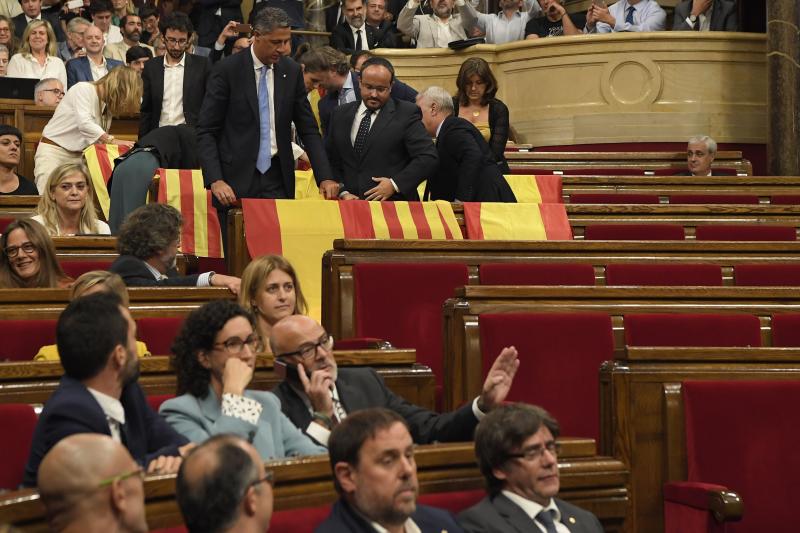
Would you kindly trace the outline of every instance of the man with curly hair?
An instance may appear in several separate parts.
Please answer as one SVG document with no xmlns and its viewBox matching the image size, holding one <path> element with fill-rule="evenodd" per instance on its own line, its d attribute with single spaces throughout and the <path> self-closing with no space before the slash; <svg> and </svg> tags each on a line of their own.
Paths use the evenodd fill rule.
<svg viewBox="0 0 800 533">
<path fill-rule="evenodd" d="M 208 272 L 185 276 L 179 275 L 176 269 L 176 263 L 183 220 L 181 214 L 174 208 L 165 204 L 151 203 L 134 210 L 122 225 L 117 242 L 118 251 L 120 255 L 111 266 L 109 270 L 121 276 L 127 286 L 169 286 L 226 287 L 236 295 L 239 291 L 241 278 Z"/>
</svg>

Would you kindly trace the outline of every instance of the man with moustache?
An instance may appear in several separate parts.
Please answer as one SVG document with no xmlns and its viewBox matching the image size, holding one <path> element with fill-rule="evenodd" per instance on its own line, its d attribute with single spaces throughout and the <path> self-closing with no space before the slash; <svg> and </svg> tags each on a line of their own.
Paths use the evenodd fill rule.
<svg viewBox="0 0 800 533">
<path fill-rule="evenodd" d="M 489 14 L 479 13 L 470 1 L 465 3 L 462 16 L 466 27 L 478 27 L 484 35 L 488 44 L 501 44 L 524 39 L 525 27 L 528 21 L 541 14 L 542 10 L 538 2 L 534 0 L 499 0 L 500 12 Z M 525 12 L 519 12 L 524 3 Z"/>
<path fill-rule="evenodd" d="M 365 24 L 366 6 L 364 0 L 344 0 L 344 16 L 345 20 L 336 26 L 331 34 L 330 43 L 332 47 L 346 54 L 350 54 L 364 50 L 376 49 L 375 34 L 373 26 Z"/>
<path fill-rule="evenodd" d="M 431 0 L 432 14 L 415 14 L 420 4 L 419 0 L 408 0 L 407 4 L 401 10 L 397 20 L 397 29 L 408 38 L 416 41 L 416 48 L 447 48 L 449 42 L 466 39 L 468 34 L 472 29 L 460 14 L 453 14 L 454 0 Z M 465 0 L 455 0 L 455 5 L 464 10 Z"/>
<path fill-rule="evenodd" d="M 603 528 L 595 515 L 555 497 L 560 489 L 558 466 L 559 445 L 557 441 L 559 434 L 559 424 L 541 407 L 518 403 L 498 407 L 479 423 L 475 436 L 475 451 L 480 470 L 486 481 L 488 496 L 459 515 L 458 522 L 469 533 L 513 533 L 521 531 L 539 533 L 603 533 Z"/>
<path fill-rule="evenodd" d="M 86 50 L 86 55 L 75 59 L 69 60 L 66 64 L 68 88 L 79 82 L 86 81 L 96 81 L 106 75 L 110 70 L 123 65 L 123 62 L 110 58 L 106 58 L 103 54 L 104 44 L 102 31 L 96 26 L 88 26 L 84 33 L 84 42 Z"/>
<path fill-rule="evenodd" d="M 154 49 L 150 46 L 141 42 L 142 28 L 142 22 L 140 16 L 133 14 L 129 14 L 122 17 L 120 21 L 120 28 L 124 39 L 120 42 L 107 45 L 104 51 L 105 56 L 119 61 L 124 62 L 126 58 L 126 54 L 129 49 L 136 46 L 143 47 L 149 49 L 152 55 L 156 55 Z"/>
<path fill-rule="evenodd" d="M 95 433 L 104 434 L 123 444 L 141 467 L 152 473 L 175 473 L 179 467 L 182 454 L 187 450 L 188 440 L 176 432 L 151 409 L 138 382 L 139 364 L 136 348 L 136 325 L 127 309 L 116 294 L 103 292 L 86 296 L 72 301 L 60 315 L 56 328 L 57 347 L 64 374 L 56 390 L 47 402 L 40 416 L 32 439 L 31 450 L 25 470 L 23 485 L 29 487 L 36 485 L 39 466 L 45 455 L 61 440 L 76 433 Z"/>
</svg>

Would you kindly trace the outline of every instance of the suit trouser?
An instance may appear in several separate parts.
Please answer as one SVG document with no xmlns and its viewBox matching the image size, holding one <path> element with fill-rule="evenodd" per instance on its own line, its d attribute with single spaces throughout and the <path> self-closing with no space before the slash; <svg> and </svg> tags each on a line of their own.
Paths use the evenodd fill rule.
<svg viewBox="0 0 800 533">
<path fill-rule="evenodd" d="M 148 189 L 156 170 L 160 167 L 160 161 L 152 152 L 140 151 L 131 155 L 115 167 L 112 177 L 110 192 L 109 224 L 112 234 L 117 234 L 121 225 L 129 213 L 146 203 Z"/>
</svg>

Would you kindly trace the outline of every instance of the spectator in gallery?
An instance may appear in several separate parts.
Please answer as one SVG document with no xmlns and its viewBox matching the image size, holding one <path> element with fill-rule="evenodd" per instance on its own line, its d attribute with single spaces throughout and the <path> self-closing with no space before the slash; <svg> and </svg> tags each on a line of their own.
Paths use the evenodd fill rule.
<svg viewBox="0 0 800 533">
<path fill-rule="evenodd" d="M 738 8 L 736 0 L 684 0 L 675 6 L 672 31 L 738 31 Z"/>
<path fill-rule="evenodd" d="M 536 17 L 529 20 L 525 28 L 525 39 L 532 39 L 566 35 L 582 35 L 586 20 L 585 15 L 581 14 L 569 14 L 564 7 L 564 0 L 537 0 L 542 10 L 541 16 Z"/>
<path fill-rule="evenodd" d="M 104 35 L 104 41 L 106 45 L 121 42 L 123 39 L 120 28 L 116 25 L 112 24 L 112 6 L 107 0 L 92 0 L 87 10 L 91 16 L 92 24 L 100 28 Z"/>
<path fill-rule="evenodd" d="M 94 234 L 109 235 L 110 231 L 108 224 L 97 217 L 95 208 L 93 187 L 87 168 L 81 163 L 68 163 L 54 169 L 49 177 L 46 188 L 41 195 L 35 216 L 31 218 L 43 225 L 51 236 L 94 235 Z"/>
<path fill-rule="evenodd" d="M 416 14 L 421 2 L 417 0 L 409 0 L 400 12 L 397 21 L 397 29 L 408 38 L 415 40 L 417 48 L 447 48 L 450 42 L 467 39 L 467 31 L 471 29 L 461 15 L 454 12 L 454 5 L 463 10 L 464 0 L 433 0 L 431 0 L 432 14 Z"/>
<path fill-rule="evenodd" d="M 26 178 L 16 173 L 17 166 L 19 165 L 22 149 L 22 133 L 16 128 L 12 126 L 4 124 L 0 126 L 0 196 L 5 195 L 38 195 L 38 191 L 34 183 Z"/>
<path fill-rule="evenodd" d="M 54 32 L 47 21 L 36 20 L 32 22 L 25 28 L 19 52 L 11 57 L 8 66 L 7 73 L 9 77 L 41 79 L 48 78 L 57 78 L 65 87 L 67 83 L 67 77 L 64 63 L 57 55 L 57 44 Z"/>
<path fill-rule="evenodd" d="M 366 24 L 372 27 L 377 47 L 392 48 L 397 47 L 397 39 L 392 22 L 392 16 L 387 9 L 387 0 L 366 0 Z"/>
<path fill-rule="evenodd" d="M 102 32 L 97 26 L 89 26 L 84 33 L 85 55 L 68 61 L 66 66 L 68 83 L 68 89 L 77 83 L 86 81 L 90 82 L 99 80 L 111 70 L 115 68 L 123 65 L 124 62 L 104 56 L 104 44 Z"/>
<path fill-rule="evenodd" d="M 524 39 L 526 24 L 535 17 L 539 16 L 543 10 L 537 0 L 499 0 L 500 12 L 488 14 L 478 12 L 470 1 L 466 2 L 461 12 L 465 27 L 476 28 L 485 34 L 486 42 L 490 44 L 501 44 Z M 524 11 L 519 10 L 524 7 Z"/>
<path fill-rule="evenodd" d="M 655 0 L 621 0 L 609 7 L 604 0 L 600 1 L 591 5 L 587 13 L 586 29 L 588 33 L 638 32 L 664 31 L 666 22 L 666 13 Z"/>
<path fill-rule="evenodd" d="M 56 36 L 55 40 L 60 41 L 64 40 L 64 36 L 59 21 L 57 12 L 53 10 L 42 11 L 42 0 L 18 0 L 23 12 L 12 19 L 15 26 L 14 32 L 18 38 L 22 38 L 26 28 L 31 22 L 38 21 L 45 21 L 49 23 Z"/>
<path fill-rule="evenodd" d="M 147 61 L 153 58 L 153 52 L 148 48 L 140 46 L 130 47 L 126 53 L 125 60 L 126 64 L 141 74 Z"/>
<path fill-rule="evenodd" d="M 8 225 L 0 238 L 0 288 L 68 288 L 73 281 L 63 271 L 56 257 L 55 247 L 45 228 L 40 224 L 30 219 L 18 219 Z"/>
<path fill-rule="evenodd" d="M 69 21 L 66 26 L 66 39 L 58 44 L 58 55 L 66 64 L 69 60 L 83 56 L 86 52 L 84 42 L 84 35 L 85 31 L 91 24 L 88 20 L 76 16 Z"/>
</svg>

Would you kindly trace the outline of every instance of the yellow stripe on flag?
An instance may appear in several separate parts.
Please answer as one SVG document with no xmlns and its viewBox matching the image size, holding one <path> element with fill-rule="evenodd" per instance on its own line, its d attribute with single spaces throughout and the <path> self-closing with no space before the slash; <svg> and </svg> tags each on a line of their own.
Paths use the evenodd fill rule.
<svg viewBox="0 0 800 533">
<path fill-rule="evenodd" d="M 394 202 L 399 222 L 403 232 L 403 239 L 418 239 L 419 237 L 417 230 L 416 224 L 411 214 L 408 202 Z"/>
<path fill-rule="evenodd" d="M 389 239 L 390 237 L 388 226 L 386 222 L 380 202 L 368 202 L 370 210 L 374 230 L 376 239 Z"/>
<path fill-rule="evenodd" d="M 480 213 L 480 220 L 485 240 L 548 240 L 538 204 L 528 203 L 524 204 L 504 203 L 482 203 Z"/>
<path fill-rule="evenodd" d="M 198 170 L 192 170 L 192 189 L 194 212 L 194 225 L 195 255 L 202 257 L 208 257 L 208 226 L 207 222 L 208 216 L 207 193 L 203 183 L 202 171 Z"/>
<path fill-rule="evenodd" d="M 443 200 L 438 200 L 434 202 L 425 203 L 422 205 L 428 205 L 435 204 L 451 235 L 453 240 L 463 240 L 463 236 L 462 231 L 453 211 L 451 203 Z"/>
<path fill-rule="evenodd" d="M 316 183 L 312 170 L 295 170 L 295 199 L 324 199 L 322 195 L 320 194 L 318 185 Z"/>
<path fill-rule="evenodd" d="M 542 197 L 536 181 L 536 176 L 532 175 L 504 175 L 516 198 L 518 203 L 533 203 L 537 204 L 542 203 Z"/>
</svg>

